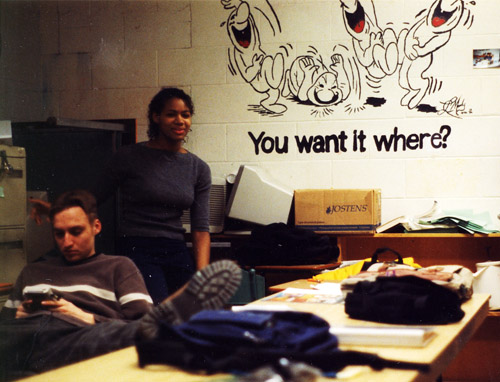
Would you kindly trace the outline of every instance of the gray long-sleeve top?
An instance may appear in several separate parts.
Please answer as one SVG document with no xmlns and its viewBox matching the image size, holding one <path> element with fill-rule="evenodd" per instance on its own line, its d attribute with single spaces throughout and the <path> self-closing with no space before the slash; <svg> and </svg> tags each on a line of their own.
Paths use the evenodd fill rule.
<svg viewBox="0 0 500 382">
<path fill-rule="evenodd" d="M 209 195 L 211 184 L 210 168 L 205 162 L 192 153 L 177 153 L 148 147 L 144 142 L 137 144 L 124 146 L 118 150 L 105 170 L 94 192 L 99 203 L 103 201 L 119 188 L 120 192 L 121 208 L 119 231 L 119 235 L 149 237 L 162 237 L 183 240 L 184 231 L 180 218 L 184 210 L 190 208 L 191 216 L 191 231 L 209 231 Z"/>
</svg>

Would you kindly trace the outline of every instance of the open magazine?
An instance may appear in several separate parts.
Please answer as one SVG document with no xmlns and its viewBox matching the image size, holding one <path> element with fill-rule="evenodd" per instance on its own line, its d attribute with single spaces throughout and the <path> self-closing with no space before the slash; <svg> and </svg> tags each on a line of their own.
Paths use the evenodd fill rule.
<svg viewBox="0 0 500 382">
<path fill-rule="evenodd" d="M 342 302 L 344 298 L 340 289 L 340 284 L 336 284 L 336 290 L 328 289 L 319 290 L 315 289 L 286 288 L 285 290 L 264 298 L 262 301 L 297 303 L 333 304 L 336 304 Z"/>
</svg>

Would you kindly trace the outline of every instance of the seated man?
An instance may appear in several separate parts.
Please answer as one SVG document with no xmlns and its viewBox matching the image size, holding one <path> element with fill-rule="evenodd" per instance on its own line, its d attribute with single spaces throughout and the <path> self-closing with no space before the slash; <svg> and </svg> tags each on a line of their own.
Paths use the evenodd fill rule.
<svg viewBox="0 0 500 382">
<path fill-rule="evenodd" d="M 159 320 L 173 324 L 181 323 L 200 310 L 221 308 L 237 289 L 241 280 L 241 272 L 238 266 L 227 260 L 216 262 L 197 272 L 182 289 L 154 308 L 140 273 L 132 261 L 125 257 L 95 254 L 95 236 L 101 231 L 101 224 L 98 218 L 95 198 L 86 191 L 77 190 L 62 194 L 53 204 L 49 215 L 53 230 L 54 239 L 61 256 L 29 264 L 23 269 L 16 282 L 12 293 L 1 312 L 0 331 L 0 381 L 40 372 L 133 345 L 136 335 L 149 338 L 156 336 Z M 32 288 L 50 288 L 59 299 L 42 301 L 37 308 L 32 300 L 23 299 L 23 290 Z"/>
</svg>

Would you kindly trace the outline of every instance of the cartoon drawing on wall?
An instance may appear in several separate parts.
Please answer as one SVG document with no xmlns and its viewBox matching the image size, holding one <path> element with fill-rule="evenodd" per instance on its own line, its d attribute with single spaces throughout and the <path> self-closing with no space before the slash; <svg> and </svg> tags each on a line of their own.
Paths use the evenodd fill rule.
<svg viewBox="0 0 500 382">
<path fill-rule="evenodd" d="M 396 71 L 398 63 L 398 53 L 396 33 L 392 28 L 381 29 L 378 24 L 373 3 L 372 1 L 367 1 L 364 8 L 359 0 L 340 0 L 345 26 L 347 31 L 352 38 L 353 47 L 357 59 L 360 65 L 366 69 L 369 75 L 373 78 L 381 79 L 388 75 L 392 75 Z"/>
<path fill-rule="evenodd" d="M 341 45 L 336 48 L 344 50 L 344 55 L 335 52 L 331 57 L 331 64 L 327 67 L 316 50 L 310 50 L 309 54 L 297 57 L 286 71 L 285 76 L 285 82 L 282 91 L 282 97 L 290 97 L 298 103 L 319 106 L 324 108 L 324 114 L 328 114 L 331 109 L 323 107 L 337 105 L 344 101 L 350 96 L 351 92 L 357 94 L 359 100 L 359 73 L 355 70 L 356 78 L 353 71 L 346 71 L 344 64 L 344 56 L 348 60 L 347 49 Z"/>
<path fill-rule="evenodd" d="M 427 10 L 422 10 L 416 17 L 416 21 L 408 28 L 403 28 L 397 37 L 394 29 L 389 27 L 382 29 L 378 24 L 373 0 L 366 1 L 358 0 L 340 0 L 346 29 L 352 37 L 353 45 L 357 60 L 367 72 L 367 86 L 395 73 L 398 69 L 399 85 L 405 92 L 400 102 L 401 106 L 407 106 L 410 110 L 422 105 L 421 111 L 437 110 L 421 104 L 425 95 L 439 90 L 440 82 L 426 74 L 433 61 L 433 53 L 443 46 L 450 40 L 452 31 L 461 21 L 470 28 L 472 21 L 469 11 L 465 13 L 464 0 L 435 0 Z"/>
<path fill-rule="evenodd" d="M 272 113 L 281 114 L 287 110 L 286 106 L 278 102 L 280 95 L 280 86 L 284 73 L 284 58 L 282 52 L 272 56 L 262 51 L 259 33 L 250 5 L 246 1 L 234 0 L 220 0 L 224 8 L 232 10 L 226 23 L 227 31 L 233 46 L 229 53 L 230 61 L 236 68 L 245 81 L 251 85 L 254 90 L 265 95 L 259 104 L 266 110 Z M 272 29 L 276 27 L 281 31 L 279 23 L 270 4 L 266 2 L 269 6 L 268 11 L 257 8 L 253 9 L 261 12 L 266 18 Z"/>
<path fill-rule="evenodd" d="M 263 94 L 259 107 L 251 109 L 266 115 L 282 115 L 288 110 L 287 103 L 296 103 L 312 107 L 311 114 L 316 116 L 329 115 L 342 106 L 346 112 L 360 112 L 369 106 L 377 107 L 384 104 L 382 80 L 388 77 L 397 76 L 398 84 L 404 93 L 400 100 L 400 106 L 424 112 L 438 112 L 438 107 L 423 103 L 425 95 L 440 92 L 442 83 L 427 73 L 432 66 L 434 53 L 448 43 L 455 28 L 461 24 L 470 29 L 473 20 L 464 0 L 434 0 L 429 7 L 418 13 L 413 22 L 406 22 L 398 33 L 392 25 L 379 26 L 374 0 L 339 0 L 340 8 L 346 31 L 353 45 L 349 48 L 341 44 L 333 46 L 330 62 L 326 62 L 315 46 L 310 46 L 306 54 L 298 54 L 287 68 L 285 62 L 292 45 L 280 46 L 283 50 L 273 55 L 266 53 L 262 49 L 254 12 L 264 15 L 274 34 L 281 32 L 280 22 L 271 4 L 266 0 L 263 7 L 257 7 L 244 0 L 221 0 L 221 4 L 231 12 L 225 24 L 232 46 L 229 51 L 229 68 L 234 75 L 238 74 L 259 93 Z M 475 5 L 474 1 L 469 1 L 469 5 Z"/>
<path fill-rule="evenodd" d="M 401 51 L 399 81 L 401 87 L 407 91 L 401 102 L 401 106 L 407 106 L 411 109 L 419 105 L 427 92 L 431 91 L 434 80 L 425 74 L 426 70 L 432 65 L 434 52 L 443 46 L 450 40 L 452 31 L 461 22 L 471 25 L 473 19 L 463 15 L 470 16 L 469 12 L 465 13 L 464 0 L 436 0 L 427 11 L 417 15 L 417 20 L 410 29 L 403 29 L 398 38 L 398 42 Z"/>
</svg>

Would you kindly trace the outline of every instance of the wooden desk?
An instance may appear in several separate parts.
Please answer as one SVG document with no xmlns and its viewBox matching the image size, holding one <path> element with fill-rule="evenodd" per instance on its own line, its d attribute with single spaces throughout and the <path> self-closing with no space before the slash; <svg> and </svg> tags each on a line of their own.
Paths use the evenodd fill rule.
<svg viewBox="0 0 500 382">
<path fill-rule="evenodd" d="M 415 262 L 423 266 L 459 264 L 475 271 L 475 264 L 480 262 L 500 260 L 500 234 L 472 234 L 451 233 L 447 234 L 441 233 L 418 233 L 386 234 L 382 233 L 369 235 L 352 234 L 338 235 L 336 239 L 340 252 L 340 260 L 355 260 L 369 258 L 377 248 L 388 247 L 398 252 L 404 257 L 413 257 Z"/>
<path fill-rule="evenodd" d="M 244 267 L 254 269 L 256 273 L 264 277 L 265 279 L 266 291 L 266 295 L 273 293 L 271 286 L 299 279 L 311 278 L 325 270 L 337 268 L 340 264 L 339 262 L 335 263 L 302 265 L 262 265 L 250 267 Z"/>
<path fill-rule="evenodd" d="M 306 279 L 299 279 L 293 281 L 287 282 L 280 284 L 274 285 L 269 287 L 269 290 L 275 293 L 285 290 L 286 288 L 311 289 L 311 285 L 317 284 L 319 283 L 309 281 Z"/>
<path fill-rule="evenodd" d="M 330 234 L 318 232 L 318 234 L 330 237 L 332 244 L 337 244 L 340 250 L 340 260 L 362 259 L 370 257 L 376 248 L 383 247 L 389 247 L 401 253 L 403 257 L 414 257 L 415 261 L 425 266 L 440 264 L 460 264 L 474 270 L 475 263 L 493 260 L 500 260 L 500 233 L 488 234 L 442 233 L 386 233 L 372 234 L 346 233 Z M 249 241 L 250 235 L 224 234 L 212 234 L 211 238 L 214 246 L 218 243 L 228 244 L 232 250 Z M 213 248 L 214 258 L 219 258 L 217 254 L 217 248 Z M 228 253 L 224 253 L 221 258 L 227 258 Z"/>
<path fill-rule="evenodd" d="M 423 266 L 457 264 L 465 266 L 473 271 L 477 270 L 475 264 L 479 262 L 500 260 L 500 233 L 486 235 L 482 234 L 448 233 L 386 233 L 374 234 L 344 234 L 325 234 L 340 248 L 340 255 L 339 260 L 355 260 L 369 258 L 377 248 L 388 247 L 397 251 L 404 257 L 413 257 L 416 262 Z M 500 381 L 500 368 L 497 363 L 500 358 L 500 317 L 494 317 L 490 315 L 473 339 L 445 373 L 444 380 L 470 382 L 495 382 Z M 272 285 L 284 283 L 291 280 L 310 278 L 310 274 L 294 274 L 290 273 L 268 273 L 266 278 L 267 292 L 274 293 Z M 249 238 L 241 235 L 226 235 L 223 240 L 243 242 Z"/>
<path fill-rule="evenodd" d="M 341 264 L 339 261 L 334 263 L 320 264 L 294 265 L 259 265 L 251 267 L 257 271 L 269 271 L 288 272 L 305 271 L 309 272 L 313 275 L 317 274 L 324 270 L 333 269 L 337 268 Z"/>
<path fill-rule="evenodd" d="M 342 260 L 354 260 L 368 258 L 377 248 L 388 247 L 397 251 L 404 257 L 413 257 L 415 262 L 423 266 L 454 264 L 460 264 L 476 272 L 476 263 L 500 260 L 500 233 L 486 235 L 482 234 L 440 233 L 409 233 L 405 234 L 389 233 L 368 235 L 340 235 L 336 237 Z M 443 375 L 445 381 L 480 382 L 495 382 L 500 380 L 500 368 L 497 363 L 500 356 L 500 317 L 494 317 L 490 315 L 475 336 Z"/>
<path fill-rule="evenodd" d="M 426 348 L 381 347 L 367 346 L 342 346 L 341 349 L 350 349 L 375 353 L 385 358 L 404 361 L 429 363 L 431 370 L 427 373 L 421 373 L 411 370 L 404 370 L 386 369 L 379 371 L 373 371 L 369 367 L 351 366 L 344 369 L 345 373 L 355 373 L 346 380 L 350 382 L 425 381 L 435 381 L 466 343 L 485 318 L 488 312 L 488 303 L 489 295 L 478 294 L 462 305 L 466 316 L 458 323 L 436 327 L 438 335 Z M 138 367 L 137 356 L 134 346 L 125 349 L 25 379 L 28 382 L 65 381 L 79 382 L 108 381 L 132 382 L 143 381 L 152 382 L 156 381 L 197 382 L 211 381 L 215 382 L 234 381 L 234 377 L 228 374 L 221 374 L 206 376 L 188 373 L 173 367 L 164 365 L 152 366 L 142 369 Z M 331 305 L 321 304 L 292 304 L 288 305 L 294 309 L 313 312 L 324 318 L 332 324 L 370 325 L 375 323 L 349 319 L 342 304 Z M 257 301 L 258 304 L 276 304 L 276 302 Z M 320 381 L 332 381 L 321 377 Z"/>
</svg>

